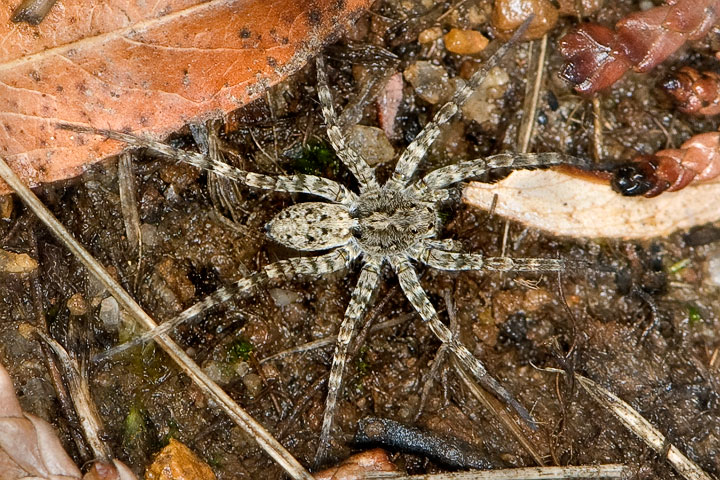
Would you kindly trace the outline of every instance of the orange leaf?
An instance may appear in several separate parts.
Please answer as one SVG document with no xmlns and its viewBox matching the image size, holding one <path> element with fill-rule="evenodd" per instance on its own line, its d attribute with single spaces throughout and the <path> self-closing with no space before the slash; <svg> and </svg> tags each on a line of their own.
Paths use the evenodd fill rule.
<svg viewBox="0 0 720 480">
<path fill-rule="evenodd" d="M 258 97 L 266 88 L 299 69 L 331 33 L 350 19 L 350 13 L 368 6 L 371 0 L 317 0 L 310 2 L 291 0 L 158 0 L 154 2 L 137 2 L 129 0 L 96 3 L 83 0 L 60 0 L 39 27 L 10 23 L 11 8 L 0 9 L 0 153 L 28 183 L 35 184 L 71 177 L 82 172 L 84 165 L 120 152 L 124 145 L 98 138 L 80 140 L 70 132 L 54 129 L 56 122 L 88 124 L 101 128 L 131 131 L 160 139 L 191 121 L 199 121 L 231 111 Z M 5 184 L 0 184 L 0 194 L 9 192 Z"/>
</svg>

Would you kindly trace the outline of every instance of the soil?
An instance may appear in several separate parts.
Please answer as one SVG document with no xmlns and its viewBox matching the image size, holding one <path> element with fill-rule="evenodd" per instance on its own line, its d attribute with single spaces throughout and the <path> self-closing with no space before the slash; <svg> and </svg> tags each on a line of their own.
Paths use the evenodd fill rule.
<svg viewBox="0 0 720 480">
<path fill-rule="evenodd" d="M 443 238 L 459 239 L 468 251 L 516 257 L 556 257 L 587 261 L 593 267 L 551 275 L 526 274 L 446 273 L 420 267 L 422 283 L 444 321 L 448 321 L 447 298 L 454 304 L 460 339 L 539 421 L 538 431 L 522 430 L 549 465 L 620 463 L 629 466 L 635 479 L 671 479 L 679 477 L 664 459 L 626 429 L 566 376 L 541 370 L 548 366 L 583 374 L 632 405 L 709 474 L 720 476 L 720 305 L 718 224 L 643 242 L 569 240 L 538 232 L 458 202 L 446 205 Z M 32 274 L 3 274 L 0 301 L 0 361 L 9 368 L 24 408 L 52 422 L 78 465 L 89 459 L 73 440 L 73 423 L 60 407 L 38 340 L 21 327 L 29 323 L 46 329 L 78 358 L 85 359 L 93 398 L 102 417 L 110 449 L 140 475 L 170 437 L 181 440 L 208 462 L 219 479 L 283 478 L 283 472 L 247 435 L 201 394 L 160 349 L 148 344 L 98 365 L 89 358 L 134 334 L 131 320 L 113 309 L 107 293 L 17 200 L 0 224 L 0 249 L 28 253 L 40 263 Z M 158 321 L 169 319 L 207 294 L 277 260 L 299 255 L 267 240 L 263 227 L 279 210 L 308 198 L 233 186 L 175 161 L 137 152 L 133 165 L 142 244 L 140 251 L 127 236 L 119 193 L 117 160 L 110 159 L 78 179 L 40 188 L 37 193 L 62 222 Z M 265 362 L 266 358 L 302 344 L 335 335 L 359 272 L 355 268 L 336 274 L 272 283 L 217 307 L 176 331 L 174 337 L 223 388 L 276 436 L 304 465 L 312 465 L 321 423 L 333 344 Z M 466 440 L 494 468 L 536 465 L 530 455 L 470 393 L 448 362 L 433 382 L 420 416 L 421 392 L 440 345 L 403 296 L 392 273 L 388 269 L 367 322 L 405 321 L 370 333 L 347 368 L 333 436 L 332 460 L 340 460 L 359 449 L 352 443 L 358 420 L 370 416 L 388 418 Z M 418 44 L 418 32 L 431 27 L 477 29 L 492 38 L 489 1 L 468 1 L 456 6 L 436 2 L 381 0 L 344 38 L 324 51 L 338 111 L 353 103 L 370 79 L 405 69 L 418 60 L 430 60 L 454 77 L 473 67 L 477 59 L 448 53 L 439 43 Z M 310 67 L 269 91 L 268 98 L 245 107 L 220 127 L 219 137 L 237 153 L 225 158 L 246 170 L 270 173 L 313 171 L 353 187 L 352 177 L 330 153 L 315 92 L 314 67 Z M 693 134 L 717 129 L 719 120 L 678 114 L 656 85 L 681 65 L 713 68 L 720 39 L 714 31 L 705 39 L 690 44 L 648 75 L 629 74 L 599 98 L 605 121 L 603 162 L 626 161 L 636 154 L 679 145 Z M 529 61 L 527 44 L 519 44 L 500 64 L 510 78 L 506 91 L 489 106 L 499 112 L 482 123 L 458 118 L 445 129 L 421 166 L 423 170 L 516 148 Z M 550 33 L 543 92 L 530 151 L 551 151 L 593 157 L 592 103 L 572 91 L 557 75 L 563 62 L 553 46 L 578 19 L 564 17 Z M 437 109 L 405 82 L 404 97 L 391 141 L 398 155 Z M 444 471 L 444 466 L 421 455 L 394 451 L 394 461 L 411 473 Z M 609 25 L 640 7 L 636 1 L 606 3 L 591 19 Z M 359 100 L 357 122 L 377 126 L 376 102 Z M 181 148 L 195 148 L 188 130 L 167 140 Z M 387 179 L 395 160 L 379 165 L 378 176 Z M 67 308 L 71 305 L 84 298 L 87 309 Z"/>
</svg>

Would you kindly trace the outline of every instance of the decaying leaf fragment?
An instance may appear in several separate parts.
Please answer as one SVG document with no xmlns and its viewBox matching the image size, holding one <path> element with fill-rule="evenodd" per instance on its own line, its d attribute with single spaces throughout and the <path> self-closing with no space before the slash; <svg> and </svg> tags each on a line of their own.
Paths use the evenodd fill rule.
<svg viewBox="0 0 720 480">
<path fill-rule="evenodd" d="M 493 184 L 473 182 L 464 191 L 463 198 L 466 203 L 488 210 L 492 207 L 494 194 L 498 196 L 495 212 L 502 216 L 559 236 L 595 238 L 599 237 L 633 239 L 648 238 L 667 235 L 677 230 L 720 220 L 720 180 L 690 186 L 680 191 L 667 193 L 654 198 L 634 197 L 623 197 L 614 192 L 609 185 L 550 170 L 537 171 L 516 171 L 500 182 Z"/>
<path fill-rule="evenodd" d="M 369 5 L 370 0 L 318 0 L 311 2 L 287 0 L 161 0 L 150 2 L 127 0 L 92 2 L 84 0 L 65 0 L 36 27 L 10 22 L 11 8 L 0 9 L 0 152 L 25 181 L 33 185 L 78 175 L 85 165 L 118 153 L 125 146 L 102 138 L 80 139 L 69 132 L 56 130 L 53 125 L 59 122 L 87 124 L 102 128 L 139 133 L 159 139 L 193 121 L 202 121 L 233 110 L 258 97 L 266 88 L 299 69 L 319 48 L 326 38 L 353 18 L 352 13 Z M 5 185 L 0 183 L 0 194 L 10 193 Z"/>
</svg>

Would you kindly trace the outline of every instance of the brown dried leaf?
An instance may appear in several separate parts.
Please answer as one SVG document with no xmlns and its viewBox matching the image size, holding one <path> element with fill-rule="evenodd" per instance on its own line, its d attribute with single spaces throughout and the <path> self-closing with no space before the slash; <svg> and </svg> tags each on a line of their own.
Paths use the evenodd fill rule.
<svg viewBox="0 0 720 480">
<path fill-rule="evenodd" d="M 83 0 L 64 0 L 56 5 L 45 20 L 37 27 L 9 22 L 12 7 L 0 10 L 0 153 L 27 182 L 35 184 L 71 177 L 82 172 L 84 165 L 120 152 L 124 145 L 99 138 L 77 139 L 70 132 L 57 130 L 52 126 L 58 122 L 81 123 L 114 130 L 129 130 L 160 139 L 191 121 L 199 121 L 233 110 L 255 98 L 267 87 L 299 69 L 318 48 L 326 37 L 351 18 L 350 13 L 367 6 L 371 0 L 318 0 L 306 3 L 292 0 L 159 0 L 153 3 L 124 0 L 96 3 Z M 0 194 L 10 191 L 2 184 Z"/>
<path fill-rule="evenodd" d="M 498 197 L 495 212 L 500 215 L 559 236 L 623 238 L 649 238 L 667 235 L 675 231 L 710 222 L 720 220 L 720 180 L 690 186 L 680 191 L 668 193 L 654 198 L 634 197 L 624 197 L 611 190 L 609 185 L 550 170 L 538 171 L 516 171 L 497 184 L 472 183 L 465 189 L 463 197 L 466 203 L 488 210 L 496 193 Z"/>
</svg>

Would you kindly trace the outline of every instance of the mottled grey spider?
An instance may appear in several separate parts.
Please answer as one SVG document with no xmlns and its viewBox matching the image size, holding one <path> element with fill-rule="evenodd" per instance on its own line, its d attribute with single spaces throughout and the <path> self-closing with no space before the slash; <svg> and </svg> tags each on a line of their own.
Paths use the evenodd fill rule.
<svg viewBox="0 0 720 480">
<path fill-rule="evenodd" d="M 562 259 L 483 257 L 480 253 L 463 253 L 460 243 L 451 239 L 437 239 L 442 224 L 438 206 L 450 198 L 450 187 L 461 181 L 482 175 L 491 169 L 536 167 L 561 164 L 584 165 L 581 159 L 553 153 L 529 154 L 501 154 L 442 167 L 413 182 L 416 169 L 443 126 L 455 115 L 503 54 L 509 49 L 512 41 L 501 47 L 436 114 L 401 155 L 390 179 L 383 186 L 378 183 L 375 173 L 359 152 L 348 147 L 337 120 L 322 58 L 317 58 L 317 89 L 329 140 L 338 156 L 359 183 L 357 193 L 329 179 L 308 175 L 270 176 L 244 171 L 221 162 L 207 154 L 208 144 L 200 139 L 201 153 L 180 150 L 165 144 L 123 133 L 72 125 L 62 126 L 77 132 L 98 134 L 157 152 L 259 189 L 309 194 L 325 200 L 295 204 L 281 211 L 267 225 L 268 236 L 282 245 L 304 252 L 325 252 L 316 256 L 291 258 L 267 265 L 260 271 L 229 286 L 221 288 L 176 317 L 132 341 L 105 352 L 102 356 L 106 357 L 165 332 L 208 309 L 268 279 L 293 277 L 297 275 L 320 275 L 348 268 L 355 260 L 362 263 L 361 272 L 340 327 L 328 383 L 328 391 L 317 459 L 322 459 L 327 451 L 349 345 L 358 324 L 371 303 L 371 298 L 380 283 L 383 264 L 389 264 L 396 273 L 403 292 L 432 331 L 479 383 L 515 409 L 532 426 L 532 417 L 497 380 L 490 376 L 481 362 L 454 337 L 446 325 L 442 323 L 418 280 L 414 263 L 421 263 L 440 270 L 453 271 L 472 270 L 544 272 L 565 270 L 569 263 Z"/>
</svg>

